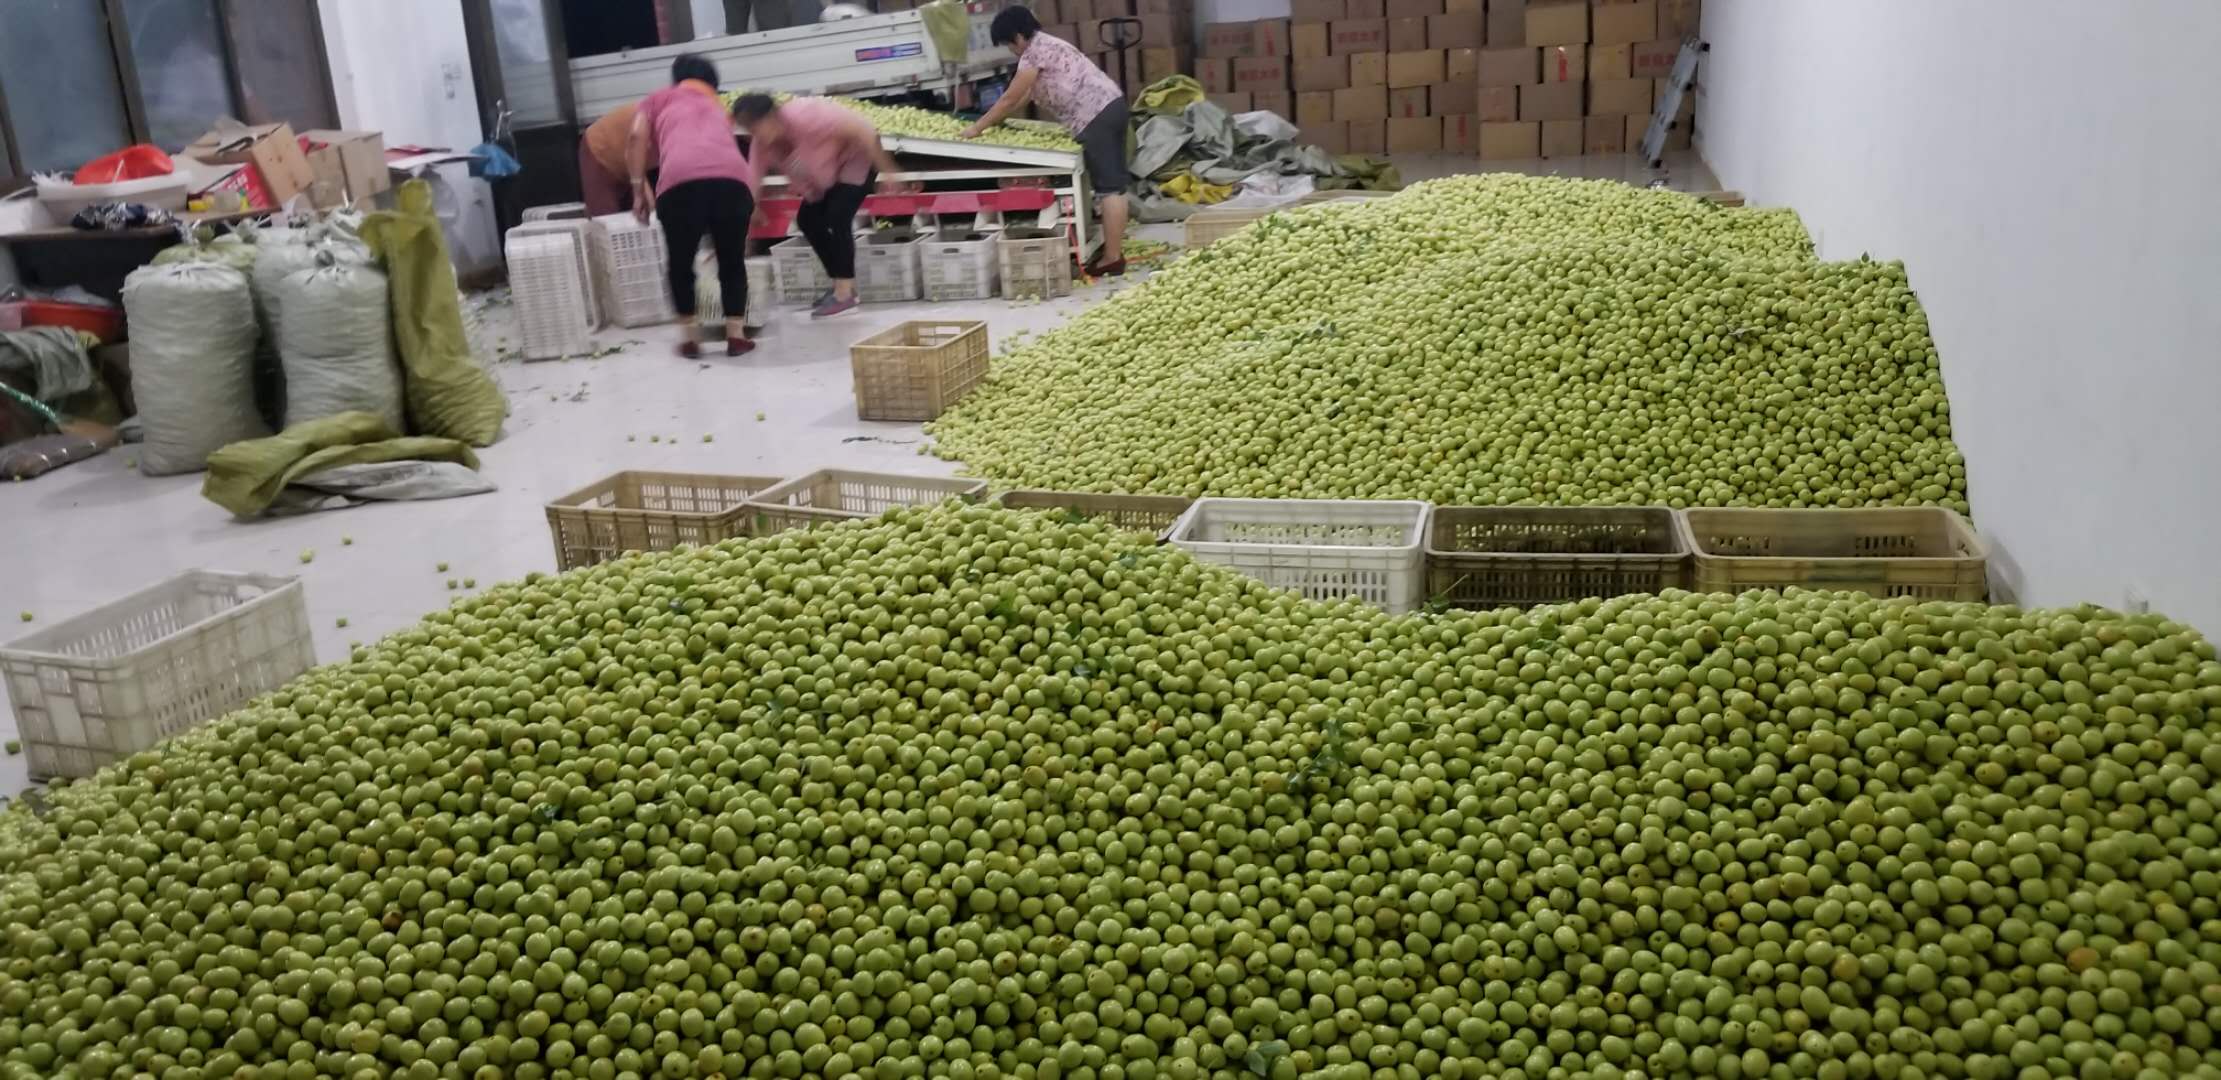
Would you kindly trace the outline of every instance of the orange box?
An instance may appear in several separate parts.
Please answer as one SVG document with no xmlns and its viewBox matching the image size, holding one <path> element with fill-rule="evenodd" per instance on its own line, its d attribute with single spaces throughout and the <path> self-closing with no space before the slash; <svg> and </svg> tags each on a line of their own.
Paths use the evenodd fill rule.
<svg viewBox="0 0 2221 1080">
<path fill-rule="evenodd" d="M 1656 0 L 1596 0 L 1590 13 L 1590 40 L 1600 44 L 1630 44 L 1659 39 L 1659 20 Z"/>
<path fill-rule="evenodd" d="M 1546 84 L 1563 82 L 1578 83 L 1584 81 L 1587 76 L 1585 47 L 1580 46 L 1550 46 L 1539 49 L 1540 69 L 1539 81 Z"/>
<path fill-rule="evenodd" d="M 1436 50 L 1421 50 L 1409 52 L 1393 52 L 1388 54 L 1386 84 L 1392 88 L 1421 87 L 1445 80 L 1445 58 L 1443 52 Z"/>
<path fill-rule="evenodd" d="M 1390 89 L 1388 103 L 1390 119 L 1423 117 L 1429 115 L 1429 97 L 1427 87 L 1411 87 Z"/>
<path fill-rule="evenodd" d="M 1331 55 L 1328 23 L 1293 23 L 1290 32 L 1291 55 L 1299 60 Z"/>
<path fill-rule="evenodd" d="M 1561 45 L 1586 45 L 1589 41 L 1589 5 L 1586 0 L 1530 0 L 1525 9 L 1525 44 L 1532 46 Z"/>
<path fill-rule="evenodd" d="M 1301 58 L 1291 65 L 1292 86 L 1295 91 L 1331 91 L 1351 85 L 1347 56 Z"/>
<path fill-rule="evenodd" d="M 1333 107 L 1332 118 L 1339 121 L 1379 121 L 1388 117 L 1388 90 L 1383 84 L 1351 87 L 1332 92 Z"/>
<path fill-rule="evenodd" d="M 1387 81 L 1387 52 L 1362 52 L 1348 55 L 1349 81 L 1350 86 L 1385 85 Z"/>
<path fill-rule="evenodd" d="M 1592 45 L 1587 48 L 1586 66 L 1589 77 L 1600 79 L 1630 78 L 1632 46 L 1622 44 L 1614 45 Z"/>
<path fill-rule="evenodd" d="M 1349 19 L 1329 24 L 1330 54 L 1337 55 L 1387 51 L 1387 23 L 1385 19 Z"/>
<path fill-rule="evenodd" d="M 1624 80 L 1601 80 L 1590 83 L 1586 116 L 1617 116 L 1647 114 L 1652 110 L 1653 81 L 1646 79 L 1628 79 Z"/>
</svg>

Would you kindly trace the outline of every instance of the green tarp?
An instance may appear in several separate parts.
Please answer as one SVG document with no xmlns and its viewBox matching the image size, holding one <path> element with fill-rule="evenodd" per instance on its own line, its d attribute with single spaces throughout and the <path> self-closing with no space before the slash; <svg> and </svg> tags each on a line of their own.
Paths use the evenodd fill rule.
<svg viewBox="0 0 2221 1080">
<path fill-rule="evenodd" d="M 454 439 L 424 436 L 402 437 L 371 413 L 352 411 L 298 424 L 274 436 L 229 444 L 210 455 L 202 495 L 243 518 L 264 512 L 293 480 L 339 466 L 409 460 L 454 462 L 476 469 L 478 460 L 469 447 Z"/>
</svg>

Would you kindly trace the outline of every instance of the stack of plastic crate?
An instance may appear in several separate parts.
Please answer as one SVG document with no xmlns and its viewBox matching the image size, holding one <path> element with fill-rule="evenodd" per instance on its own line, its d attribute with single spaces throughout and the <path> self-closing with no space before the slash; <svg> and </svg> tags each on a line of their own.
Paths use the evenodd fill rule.
<svg viewBox="0 0 2221 1080">
<path fill-rule="evenodd" d="M 660 225 L 653 218 L 643 225 L 626 212 L 594 218 L 593 244 L 594 270 L 601 284 L 599 291 L 608 321 L 619 326 L 634 327 L 672 321 L 675 315 L 668 293 L 665 247 Z"/>
<path fill-rule="evenodd" d="M 561 235 L 529 233 L 509 236 L 505 248 L 512 298 L 516 309 L 520 354 L 527 360 L 551 359 L 590 351 L 594 320 L 589 313 L 589 295 L 570 239 Z"/>
</svg>

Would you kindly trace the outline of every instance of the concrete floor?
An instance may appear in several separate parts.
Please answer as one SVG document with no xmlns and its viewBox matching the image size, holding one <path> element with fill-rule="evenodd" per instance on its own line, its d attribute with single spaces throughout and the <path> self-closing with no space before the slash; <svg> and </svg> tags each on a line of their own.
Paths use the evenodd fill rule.
<svg viewBox="0 0 2221 1080">
<path fill-rule="evenodd" d="M 978 302 L 865 306 L 833 320 L 813 323 L 801 309 L 780 307 L 752 355 L 691 361 L 675 356 L 670 327 L 602 330 L 597 341 L 626 348 L 604 358 L 496 365 L 495 372 L 513 407 L 502 440 L 480 451 L 483 475 L 500 486 L 495 493 L 444 501 L 369 505 L 299 517 L 241 522 L 200 496 L 201 475 L 146 477 L 129 468 L 135 448 L 124 448 L 25 483 L 0 486 L 0 640 L 8 640 L 192 568 L 297 575 L 304 583 L 319 662 L 342 660 L 350 648 L 409 625 L 457 598 L 446 580 L 474 579 L 480 588 L 555 566 L 543 506 L 615 471 L 634 469 L 790 476 L 831 466 L 948 476 L 956 465 L 920 453 L 924 438 L 917 424 L 863 422 L 856 418 L 848 367 L 849 344 L 907 319 L 984 319 L 998 348 L 1016 332 L 1048 329 L 1130 284 L 1138 275 L 1046 303 Z M 1604 177 L 1645 184 L 1656 176 L 1626 158 L 1501 163 L 1507 171 Z M 1471 170 L 1475 162 L 1462 156 L 1423 155 L 1397 159 L 1407 182 Z M 1663 177 L 1676 189 L 1703 190 L 1717 186 L 1698 161 L 1684 154 Z M 29 787 L 23 756 L 0 756 L 0 797 Z M 514 311 L 494 306 L 485 312 L 481 341 L 499 340 Z M 13 739 L 17 728 L 0 686 L 0 732 Z M 1148 226 L 1139 234 L 1177 242 L 1178 226 Z M 38 617 L 30 626 L 14 621 L 25 610 Z"/>
</svg>

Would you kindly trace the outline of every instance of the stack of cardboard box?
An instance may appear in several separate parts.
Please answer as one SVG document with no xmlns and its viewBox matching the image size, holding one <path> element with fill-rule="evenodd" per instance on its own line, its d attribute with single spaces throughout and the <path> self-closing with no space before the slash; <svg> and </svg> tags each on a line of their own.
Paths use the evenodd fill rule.
<svg viewBox="0 0 2221 1080">
<path fill-rule="evenodd" d="M 1119 80 L 1130 96 L 1141 88 L 1164 78 L 1191 71 L 1193 54 L 1193 0 L 1024 0 L 1047 34 L 1063 39 L 1089 55 L 1099 67 Z M 1120 70 L 1115 24 L 1105 25 L 1109 20 L 1138 19 L 1138 38 L 1126 50 L 1124 71 Z"/>
<path fill-rule="evenodd" d="M 1483 0 L 1291 0 L 1291 18 L 1284 23 L 1289 46 L 1283 87 L 1262 62 L 1236 68 L 1226 89 L 1235 92 L 1231 105 L 1274 110 L 1295 121 L 1305 140 L 1337 153 L 1420 152 L 1446 148 L 1473 149 L 1472 60 L 1483 38 Z M 1233 40 L 1232 26 L 1280 24 L 1280 19 L 1252 24 L 1223 24 L 1206 28 L 1205 54 L 1212 55 L 1222 26 Z M 1279 108 L 1280 94 L 1291 94 L 1290 109 Z M 1203 73 L 1207 90 L 1214 73 Z"/>
<path fill-rule="evenodd" d="M 1700 0 L 1488 0 L 1488 45 L 1478 60 L 1479 153 L 1485 160 L 1623 153 L 1636 147 L 1649 124 L 1655 99 L 1670 72 L 1683 39 L 1697 33 Z M 1667 147 L 1682 148 L 1689 144 L 1693 99 L 1685 96 Z"/>
<path fill-rule="evenodd" d="M 1196 76 L 1210 99 L 1232 113 L 1264 109 L 1288 118 L 1293 110 L 1291 19 L 1266 19 L 1250 21 L 1214 23 L 1204 25 L 1201 54 L 1196 63 Z"/>
</svg>

